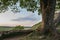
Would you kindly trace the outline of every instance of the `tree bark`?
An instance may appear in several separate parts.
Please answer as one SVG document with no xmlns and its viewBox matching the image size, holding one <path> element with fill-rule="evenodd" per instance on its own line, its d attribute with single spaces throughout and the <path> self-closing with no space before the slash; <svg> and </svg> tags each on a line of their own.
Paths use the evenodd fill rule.
<svg viewBox="0 0 60 40">
<path fill-rule="evenodd" d="M 54 27 L 54 16 L 55 10 L 56 0 L 40 0 L 40 5 L 42 12 L 42 25 L 41 29 L 44 34 L 49 33 L 55 34 L 56 30 L 56 27 Z"/>
</svg>

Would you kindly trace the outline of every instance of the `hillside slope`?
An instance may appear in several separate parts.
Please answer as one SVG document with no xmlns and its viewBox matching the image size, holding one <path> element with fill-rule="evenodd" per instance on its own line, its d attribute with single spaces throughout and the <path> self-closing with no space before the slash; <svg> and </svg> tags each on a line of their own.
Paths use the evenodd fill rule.
<svg viewBox="0 0 60 40">
<path fill-rule="evenodd" d="M 32 26 L 32 30 L 35 30 L 40 27 L 42 22 L 40 22 Z"/>
<path fill-rule="evenodd" d="M 53 16 L 55 16 L 54 20 L 55 26 L 56 26 L 60 27 L 60 13 L 55 13 L 55 15 Z M 42 22 L 40 22 L 32 26 L 32 29 L 35 30 L 39 28 L 40 28 Z"/>
</svg>

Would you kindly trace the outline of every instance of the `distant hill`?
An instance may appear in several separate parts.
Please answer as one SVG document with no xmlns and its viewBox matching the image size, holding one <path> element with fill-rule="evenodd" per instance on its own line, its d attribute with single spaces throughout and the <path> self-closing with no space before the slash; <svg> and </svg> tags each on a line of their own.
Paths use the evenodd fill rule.
<svg viewBox="0 0 60 40">
<path fill-rule="evenodd" d="M 0 26 L 1 29 L 1 27 L 6 28 L 14 28 L 10 26 Z"/>
</svg>

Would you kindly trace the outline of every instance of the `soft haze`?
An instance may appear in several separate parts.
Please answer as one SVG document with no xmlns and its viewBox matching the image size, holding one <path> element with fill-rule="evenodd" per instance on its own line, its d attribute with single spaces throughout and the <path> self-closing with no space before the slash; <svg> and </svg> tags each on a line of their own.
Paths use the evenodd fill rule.
<svg viewBox="0 0 60 40">
<path fill-rule="evenodd" d="M 33 13 L 29 11 L 24 10 L 26 9 L 21 9 L 19 13 L 14 13 L 10 10 L 9 10 L 4 13 L 0 13 L 0 26 L 14 26 L 18 25 L 27 26 L 31 26 L 41 21 L 41 15 L 38 15 L 38 12 L 36 11 Z"/>
</svg>

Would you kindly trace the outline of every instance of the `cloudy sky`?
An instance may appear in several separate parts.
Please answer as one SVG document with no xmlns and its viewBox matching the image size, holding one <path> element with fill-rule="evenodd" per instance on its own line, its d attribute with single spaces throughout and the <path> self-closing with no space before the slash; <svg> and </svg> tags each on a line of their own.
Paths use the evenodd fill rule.
<svg viewBox="0 0 60 40">
<path fill-rule="evenodd" d="M 26 9 L 20 9 L 22 10 L 18 13 L 14 13 L 10 10 L 9 10 L 4 13 L 0 13 L 0 26 L 13 26 L 20 25 L 27 26 L 31 26 L 41 21 L 41 15 L 38 15 L 38 12 L 36 10 L 33 14 L 32 12 L 27 12 Z"/>
</svg>

